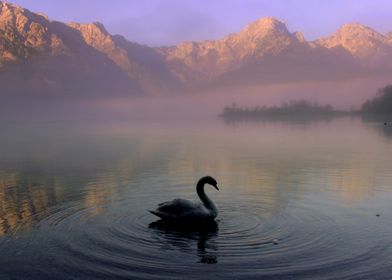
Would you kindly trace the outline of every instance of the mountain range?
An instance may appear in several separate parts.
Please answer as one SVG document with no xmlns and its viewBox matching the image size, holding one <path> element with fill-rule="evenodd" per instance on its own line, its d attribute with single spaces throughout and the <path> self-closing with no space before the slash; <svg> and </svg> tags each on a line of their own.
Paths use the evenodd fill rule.
<svg viewBox="0 0 392 280">
<path fill-rule="evenodd" d="M 366 76 L 391 75 L 392 68 L 392 33 L 382 34 L 368 27 L 358 23 L 345 24 L 331 36 L 308 42 L 300 32 L 290 32 L 283 21 L 270 17 L 262 18 L 248 25 L 239 32 L 230 34 L 224 38 L 199 42 L 184 42 L 175 46 L 159 47 L 152 47 L 132 42 L 120 35 L 111 35 L 101 23 L 82 24 L 78 23 L 67 23 L 51 20 L 45 15 L 32 12 L 22 7 L 0 1 L 0 77 L 1 95 L 65 94 L 70 95 L 159 95 L 190 92 L 208 89 L 277 83 L 360 78 Z"/>
</svg>

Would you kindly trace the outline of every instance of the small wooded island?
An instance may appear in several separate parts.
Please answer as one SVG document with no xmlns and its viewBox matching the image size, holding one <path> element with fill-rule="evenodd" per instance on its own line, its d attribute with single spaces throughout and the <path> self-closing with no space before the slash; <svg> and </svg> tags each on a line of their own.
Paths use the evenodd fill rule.
<svg viewBox="0 0 392 280">
<path fill-rule="evenodd" d="M 366 119 L 383 120 L 386 122 L 392 122 L 392 85 L 390 85 L 378 90 L 377 96 L 374 98 L 365 102 L 359 110 L 338 110 L 329 105 L 320 105 L 314 102 L 313 103 L 306 100 L 295 100 L 283 103 L 279 106 L 273 106 L 269 107 L 265 106 L 245 107 L 239 107 L 234 103 L 230 106 L 226 106 L 220 116 L 224 118 L 227 121 L 240 121 L 253 120 L 257 121 L 268 120 L 321 120 L 344 116 L 360 116 Z"/>
</svg>

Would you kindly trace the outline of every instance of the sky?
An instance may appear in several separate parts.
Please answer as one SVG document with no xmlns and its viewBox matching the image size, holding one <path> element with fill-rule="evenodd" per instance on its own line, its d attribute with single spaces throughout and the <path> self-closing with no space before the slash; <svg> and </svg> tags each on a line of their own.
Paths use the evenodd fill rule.
<svg viewBox="0 0 392 280">
<path fill-rule="evenodd" d="M 48 15 L 51 20 L 57 20 L 67 22 L 74 21 L 84 23 L 94 22 L 98 21 L 104 24 L 108 31 L 113 34 L 120 34 L 133 41 L 153 46 L 173 45 L 183 41 L 196 41 L 221 38 L 230 33 L 239 31 L 248 24 L 262 17 L 272 16 L 285 21 L 290 31 L 301 31 L 307 40 L 312 40 L 330 35 L 344 23 L 359 22 L 373 28 L 382 33 L 392 31 L 392 0 L 118 0 L 114 1 L 102 0 L 15 0 L 9 1 L 29 9 L 34 12 L 42 12 Z"/>
</svg>

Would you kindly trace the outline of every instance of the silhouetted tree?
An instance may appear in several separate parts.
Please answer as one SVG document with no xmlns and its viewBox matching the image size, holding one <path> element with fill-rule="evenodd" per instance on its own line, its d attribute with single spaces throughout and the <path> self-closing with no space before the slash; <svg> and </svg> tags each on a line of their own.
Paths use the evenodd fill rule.
<svg viewBox="0 0 392 280">
<path fill-rule="evenodd" d="M 389 85 L 384 88 L 378 90 L 378 93 L 376 97 L 372 99 L 367 101 L 362 105 L 361 112 L 365 114 L 378 115 L 388 115 L 392 114 L 392 85 Z"/>
</svg>

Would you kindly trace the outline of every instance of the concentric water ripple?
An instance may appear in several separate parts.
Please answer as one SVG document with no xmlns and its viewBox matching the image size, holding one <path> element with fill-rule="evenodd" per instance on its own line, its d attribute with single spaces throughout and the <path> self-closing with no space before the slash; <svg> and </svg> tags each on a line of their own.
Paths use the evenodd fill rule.
<svg viewBox="0 0 392 280">
<path fill-rule="evenodd" d="M 272 209 L 270 204 L 260 204 L 261 197 L 254 195 L 242 196 L 234 206 L 227 202 L 229 197 L 222 196 L 219 200 L 220 214 L 216 226 L 202 229 L 164 227 L 154 222 L 156 219 L 146 211 L 137 196 L 116 201 L 112 204 L 99 207 L 85 208 L 73 204 L 53 209 L 50 214 L 36 225 L 33 242 L 41 244 L 41 248 L 34 248 L 33 252 L 40 251 L 37 259 L 42 265 L 34 267 L 37 275 L 48 275 L 60 278 L 79 279 L 83 278 L 166 279 L 200 278 L 200 273 L 206 273 L 205 279 L 215 278 L 230 279 L 235 273 L 235 279 L 258 279 L 263 276 L 281 279 L 302 279 L 306 278 L 333 279 L 355 279 L 374 275 L 385 276 L 389 273 L 387 264 L 391 259 L 386 241 L 378 238 L 369 239 L 370 235 L 366 229 L 356 227 L 355 220 L 350 225 L 349 215 L 354 220 L 359 217 L 339 209 L 339 215 L 335 216 L 333 211 L 327 214 L 321 209 L 313 208 L 312 203 L 302 204 L 288 204 L 278 210 Z M 159 194 L 150 199 L 159 201 Z M 323 205 L 329 208 L 333 205 Z"/>
</svg>

